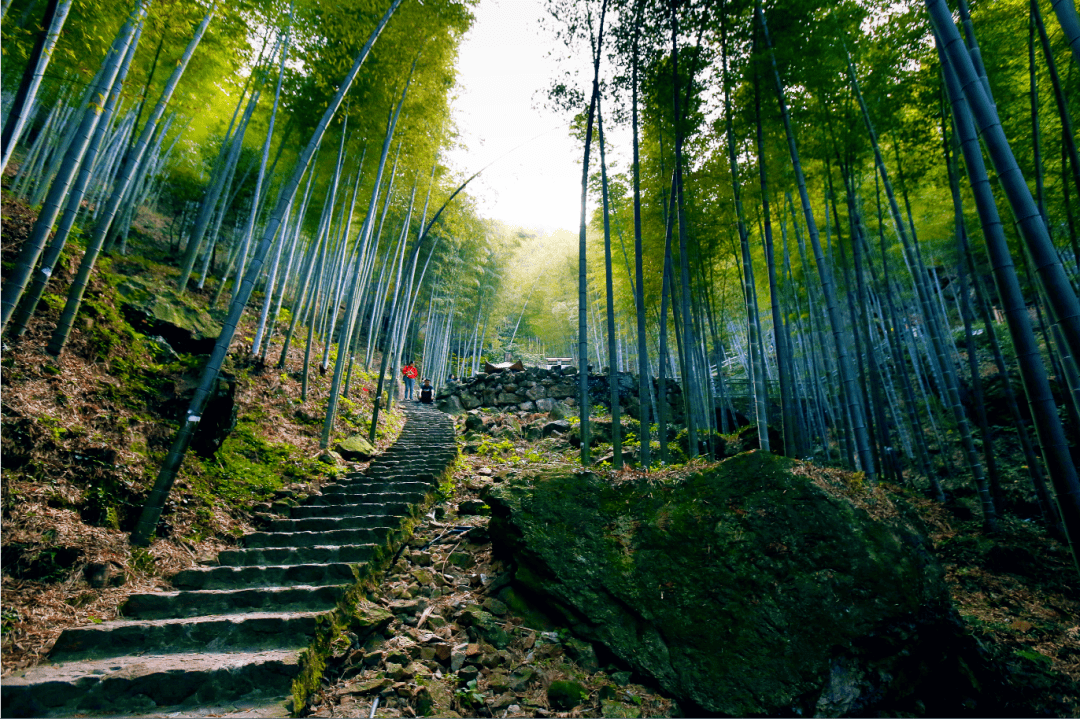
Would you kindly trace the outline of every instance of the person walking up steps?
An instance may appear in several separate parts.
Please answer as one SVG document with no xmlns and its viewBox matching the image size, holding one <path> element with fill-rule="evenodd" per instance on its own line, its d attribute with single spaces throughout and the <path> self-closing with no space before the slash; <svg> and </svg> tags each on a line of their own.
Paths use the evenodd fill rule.
<svg viewBox="0 0 1080 719">
<path fill-rule="evenodd" d="M 405 387 L 405 399 L 413 399 L 413 392 L 415 381 L 418 376 L 418 370 L 413 364 L 410 358 L 402 369 Z"/>
<path fill-rule="evenodd" d="M 430 379 L 425 379 L 420 389 L 420 393 L 419 402 L 427 404 L 433 404 L 433 388 Z"/>
</svg>

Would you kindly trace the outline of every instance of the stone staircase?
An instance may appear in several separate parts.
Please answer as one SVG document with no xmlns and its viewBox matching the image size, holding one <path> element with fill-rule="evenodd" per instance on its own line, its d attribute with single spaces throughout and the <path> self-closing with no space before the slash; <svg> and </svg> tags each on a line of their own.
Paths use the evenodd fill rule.
<svg viewBox="0 0 1080 719">
<path fill-rule="evenodd" d="M 220 552 L 217 565 L 184 570 L 171 579 L 176 591 L 131 596 L 122 610 L 125 619 L 64 630 L 50 652 L 48 662 L 5 678 L 2 687 L 2 716 L 59 716 L 92 713 L 133 714 L 220 704 L 240 699 L 281 700 L 290 692 L 292 679 L 299 673 L 299 656 L 314 636 L 318 617 L 333 610 L 341 593 L 356 581 L 356 570 L 398 537 L 396 531 L 413 507 L 425 499 L 456 454 L 452 422 L 446 414 L 411 402 L 403 404 L 407 420 L 398 441 L 363 471 L 322 489 L 322 494 L 291 510 L 291 517 L 274 520 L 264 530 L 244 536 L 243 548 Z"/>
</svg>

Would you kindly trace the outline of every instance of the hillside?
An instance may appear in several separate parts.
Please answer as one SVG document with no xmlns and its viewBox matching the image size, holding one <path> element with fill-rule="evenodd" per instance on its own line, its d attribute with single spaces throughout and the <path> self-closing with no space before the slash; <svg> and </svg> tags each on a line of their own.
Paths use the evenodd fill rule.
<svg viewBox="0 0 1080 719">
<path fill-rule="evenodd" d="M 176 296 L 169 287 L 178 272 L 161 248 L 169 246 L 161 231 L 166 219 L 142 212 L 127 256 L 110 257 L 95 268 L 86 306 L 66 352 L 57 360 L 43 352 L 80 250 L 71 246 L 54 274 L 54 283 L 22 339 L 5 342 L 3 354 L 3 662 L 5 674 L 38 662 L 63 628 L 116 618 L 119 605 L 132 593 L 166 587 L 166 578 L 231 545 L 254 526 L 254 513 L 268 509 L 271 502 L 310 492 L 358 463 L 321 463 L 319 441 L 330 378 L 312 371 L 308 399 L 301 402 L 300 371 L 305 347 L 293 343 L 284 370 L 252 360 L 239 348 L 231 354 L 224 370 L 235 382 L 236 424 L 216 453 L 206 457 L 189 452 L 158 529 L 157 539 L 145 549 L 130 546 L 127 538 L 156 475 L 206 356 L 176 353 L 166 342 L 138 333 L 124 316 L 124 299 L 116 289 L 133 278 L 160 296 Z M 339 440 L 368 426 L 372 377 L 360 371 L 354 379 L 352 398 L 338 417 L 334 434 Z M 3 259 L 7 268 L 35 213 L 3 191 Z M 219 319 L 223 311 L 209 307 L 212 290 L 188 293 L 185 306 Z M 402 418 L 393 413 L 378 433 L 380 447 L 391 443 Z M 254 325 L 248 314 L 238 336 L 249 344 Z"/>
</svg>

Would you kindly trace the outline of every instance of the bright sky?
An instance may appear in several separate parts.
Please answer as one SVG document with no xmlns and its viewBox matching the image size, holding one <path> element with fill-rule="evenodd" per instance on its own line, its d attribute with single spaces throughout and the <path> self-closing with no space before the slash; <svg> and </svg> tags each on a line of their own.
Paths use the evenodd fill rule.
<svg viewBox="0 0 1080 719">
<path fill-rule="evenodd" d="M 580 210 L 580 150 L 568 135 L 567 118 L 544 109 L 543 93 L 556 71 L 546 53 L 556 47 L 556 41 L 543 33 L 539 23 L 544 13 L 542 0 L 482 0 L 474 10 L 477 19 L 461 46 L 459 64 L 459 95 L 452 105 L 464 148 L 455 150 L 448 157 L 450 165 L 466 177 L 520 144 L 527 143 L 498 161 L 469 185 L 468 192 L 477 199 L 482 215 L 516 226 L 549 230 L 560 229 L 577 230 Z"/>
</svg>

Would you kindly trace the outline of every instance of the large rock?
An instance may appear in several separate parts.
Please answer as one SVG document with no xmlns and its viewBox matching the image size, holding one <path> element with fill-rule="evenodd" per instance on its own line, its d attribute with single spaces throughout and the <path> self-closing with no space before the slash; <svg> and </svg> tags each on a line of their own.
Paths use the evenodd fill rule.
<svg viewBox="0 0 1080 719">
<path fill-rule="evenodd" d="M 116 287 L 121 299 L 121 309 L 131 326 L 143 334 L 162 337 L 177 353 L 200 354 L 210 354 L 221 331 L 221 324 L 205 310 L 197 306 L 190 297 L 178 293 L 173 286 L 152 285 L 140 277 L 128 277 Z"/>
<path fill-rule="evenodd" d="M 446 393 L 440 393 L 442 396 L 437 399 L 437 408 L 445 413 L 453 415 L 459 415 L 465 412 L 464 407 L 459 397 L 455 395 Z"/>
<path fill-rule="evenodd" d="M 344 440 L 338 443 L 335 448 L 343 459 L 351 461 L 365 461 L 370 459 L 376 454 L 376 450 L 362 434 L 355 434 Z"/>
<path fill-rule="evenodd" d="M 465 420 L 465 427 L 467 431 L 485 431 L 485 424 L 483 418 L 476 409 L 469 412 Z"/>
<path fill-rule="evenodd" d="M 706 712 L 740 716 L 770 714 L 827 715 L 864 714 L 905 701 L 942 697 L 938 712 L 965 711 L 963 703 L 978 696 L 958 648 L 969 645 L 961 638 L 940 569 L 911 507 L 882 494 L 831 484 L 789 460 L 758 452 L 731 458 L 719 466 L 666 485 L 643 479 L 612 485 L 594 474 L 553 470 L 489 487 L 482 496 L 492 508 L 491 535 L 500 557 L 516 563 L 516 581 L 587 640 L 601 643 L 639 673 L 650 675 L 684 706 Z"/>
</svg>

